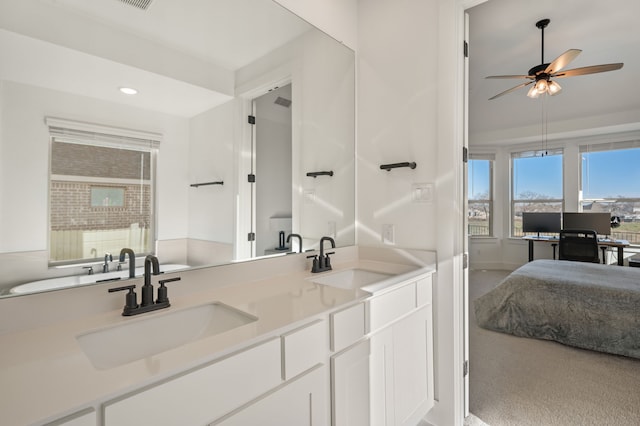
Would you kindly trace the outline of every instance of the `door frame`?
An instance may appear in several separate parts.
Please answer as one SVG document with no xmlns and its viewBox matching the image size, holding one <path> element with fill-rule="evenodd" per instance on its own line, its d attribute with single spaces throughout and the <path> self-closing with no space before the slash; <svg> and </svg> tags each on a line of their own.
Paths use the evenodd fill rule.
<svg viewBox="0 0 640 426">
<path fill-rule="evenodd" d="M 255 231 L 255 195 L 254 184 L 248 183 L 248 175 L 255 171 L 255 125 L 248 123 L 248 115 L 255 115 L 254 103 L 255 99 L 267 93 L 275 87 L 281 87 L 288 84 L 292 84 L 292 75 L 288 71 L 278 77 L 273 75 L 269 81 L 251 81 L 237 88 L 237 96 L 240 100 L 239 115 L 241 133 L 238 134 L 238 149 L 236 157 L 238 160 L 236 177 L 238 183 L 237 187 L 235 225 L 234 260 L 242 260 L 256 257 L 254 243 L 248 240 L 248 234 Z"/>
</svg>

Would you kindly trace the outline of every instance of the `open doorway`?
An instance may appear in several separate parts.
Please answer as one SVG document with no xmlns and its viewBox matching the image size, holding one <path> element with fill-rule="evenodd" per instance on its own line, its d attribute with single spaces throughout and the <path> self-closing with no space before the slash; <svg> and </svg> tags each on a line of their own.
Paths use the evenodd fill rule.
<svg viewBox="0 0 640 426">
<path fill-rule="evenodd" d="M 253 114 L 255 121 L 253 136 L 252 162 L 255 181 L 253 185 L 252 221 L 254 237 L 252 257 L 286 252 L 289 248 L 284 237 L 292 231 L 292 97 L 291 84 L 269 90 L 269 92 L 253 99 Z"/>
</svg>

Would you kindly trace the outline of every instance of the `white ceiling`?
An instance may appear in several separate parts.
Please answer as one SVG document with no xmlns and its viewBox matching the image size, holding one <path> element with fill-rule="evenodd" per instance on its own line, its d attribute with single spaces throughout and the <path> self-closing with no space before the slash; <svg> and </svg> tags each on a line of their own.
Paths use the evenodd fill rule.
<svg viewBox="0 0 640 426">
<path fill-rule="evenodd" d="M 160 44 L 195 56 L 234 71 L 248 64 L 265 54 L 283 45 L 308 30 L 311 26 L 271 0 L 153 0 L 148 10 L 141 10 L 117 0 L 49 0 L 72 13 L 76 13 L 134 35 L 148 39 Z"/>
<path fill-rule="evenodd" d="M 116 0 L 0 0 L 0 79 L 18 82 L 184 117 L 191 117 L 227 101 L 234 96 L 234 72 L 293 40 L 313 27 L 271 0 L 154 0 L 149 8 L 144 11 Z M 140 93 L 134 96 L 123 96 L 117 89 L 122 86 L 135 87 Z"/>
<path fill-rule="evenodd" d="M 531 67 L 541 63 L 541 33 L 534 23 L 548 17 L 551 21 L 545 32 L 545 62 L 550 62 L 568 49 L 581 49 L 582 53 L 564 69 L 609 63 L 624 62 L 624 67 L 617 71 L 558 79 L 564 91 L 557 95 L 546 99 L 547 131 L 551 140 L 554 134 L 575 135 L 640 129 L 640 91 L 634 79 L 640 75 L 640 27 L 636 24 L 640 13 L 640 2 L 636 0 L 536 0 L 491 0 L 469 10 L 470 19 L 469 98 L 469 146 L 489 146 L 539 140 L 542 132 L 543 97 L 534 100 L 526 96 L 528 86 L 491 101 L 487 99 L 526 80 L 498 79 L 484 79 L 488 75 L 526 74 Z"/>
</svg>

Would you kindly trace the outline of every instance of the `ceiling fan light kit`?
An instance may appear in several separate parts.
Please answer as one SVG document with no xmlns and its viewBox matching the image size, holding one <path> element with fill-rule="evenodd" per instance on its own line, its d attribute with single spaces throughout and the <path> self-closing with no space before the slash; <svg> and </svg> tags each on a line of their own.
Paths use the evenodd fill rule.
<svg viewBox="0 0 640 426">
<path fill-rule="evenodd" d="M 487 79 L 505 79 L 522 78 L 530 81 L 518 85 L 489 98 L 490 101 L 516 90 L 533 84 L 528 91 L 527 96 L 534 99 L 544 94 L 555 95 L 559 93 L 562 89 L 558 83 L 552 80 L 552 78 L 560 78 L 611 71 L 619 69 L 623 67 L 623 63 L 616 63 L 582 67 L 564 71 L 561 71 L 581 53 L 581 49 L 570 49 L 549 63 L 544 63 L 544 30 L 550 22 L 550 19 L 543 19 L 535 23 L 536 27 L 541 30 L 541 64 L 533 67 L 529 70 L 527 75 L 506 75 L 488 76 Z"/>
</svg>

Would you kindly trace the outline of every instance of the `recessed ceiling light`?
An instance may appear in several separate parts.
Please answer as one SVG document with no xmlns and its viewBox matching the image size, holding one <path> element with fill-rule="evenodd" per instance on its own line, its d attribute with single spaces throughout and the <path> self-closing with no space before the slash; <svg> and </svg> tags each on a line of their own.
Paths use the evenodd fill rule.
<svg viewBox="0 0 640 426">
<path fill-rule="evenodd" d="M 129 95 L 134 95 L 138 93 L 138 92 L 136 89 L 127 87 L 120 87 L 119 90 L 123 93 Z"/>
</svg>

